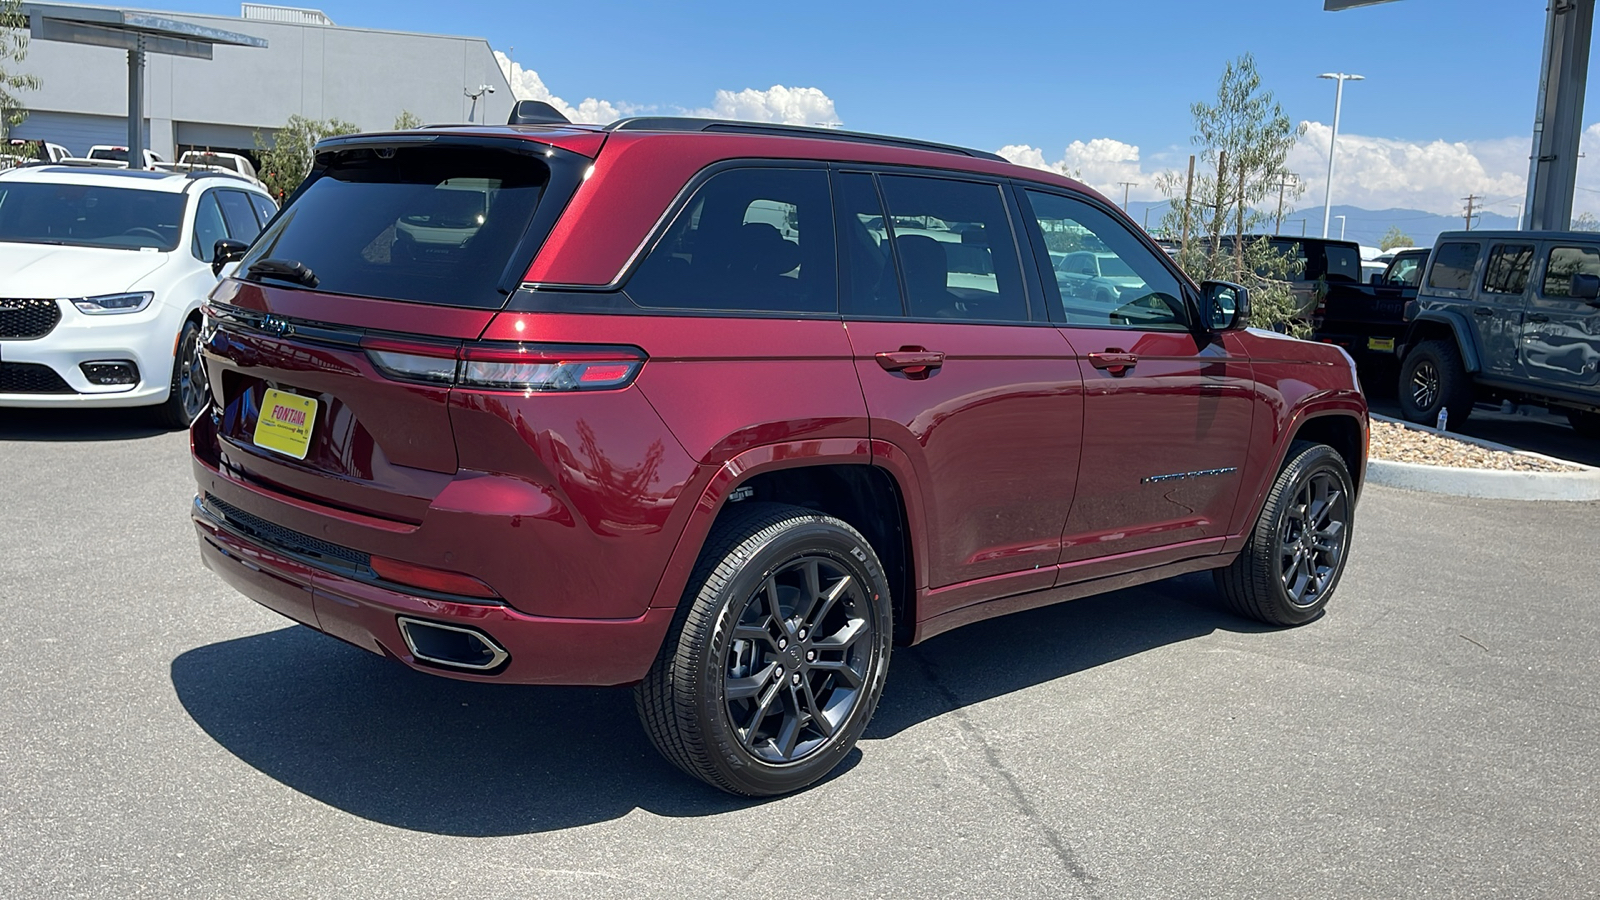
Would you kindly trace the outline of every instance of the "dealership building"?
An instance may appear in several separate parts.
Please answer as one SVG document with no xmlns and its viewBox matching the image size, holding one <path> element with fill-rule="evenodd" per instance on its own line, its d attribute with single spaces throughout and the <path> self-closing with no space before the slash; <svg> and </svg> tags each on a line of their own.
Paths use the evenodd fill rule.
<svg viewBox="0 0 1600 900">
<path fill-rule="evenodd" d="M 39 90 L 17 92 L 29 115 L 10 136 L 60 144 L 78 156 L 97 144 L 127 145 L 129 136 L 130 47 L 137 46 L 143 61 L 143 145 L 171 161 L 187 149 L 255 152 L 257 132 L 265 142 L 291 115 L 352 122 L 364 130 L 391 129 L 403 111 L 428 123 L 505 122 L 513 104 L 510 88 L 486 39 L 335 26 L 321 11 L 244 3 L 239 18 L 110 7 L 23 2 L 21 12 L 28 17 L 32 34 L 25 60 L 15 69 L 42 79 Z"/>
</svg>

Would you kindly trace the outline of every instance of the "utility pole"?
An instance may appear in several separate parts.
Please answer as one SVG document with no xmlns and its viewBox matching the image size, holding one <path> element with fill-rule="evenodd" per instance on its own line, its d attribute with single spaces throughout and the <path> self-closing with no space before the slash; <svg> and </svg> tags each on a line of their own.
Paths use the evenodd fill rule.
<svg viewBox="0 0 1600 900">
<path fill-rule="evenodd" d="M 1474 194 L 1469 194 L 1469 197 L 1464 199 L 1466 203 L 1465 220 L 1465 230 L 1470 231 L 1472 225 L 1473 211 L 1475 203 L 1478 198 Z"/>
<path fill-rule="evenodd" d="M 1275 236 L 1281 234 L 1281 228 L 1286 187 L 1296 182 L 1295 176 L 1287 172 L 1280 176 L 1280 180 L 1277 186 L 1280 188 L 1280 194 L 1274 232 Z"/>
<path fill-rule="evenodd" d="M 1141 183 L 1129 182 L 1117 182 L 1117 184 L 1125 187 L 1124 200 L 1122 207 L 1126 213 L 1127 210 L 1129 197 L 1129 192 L 1132 186 L 1137 186 Z"/>
<path fill-rule="evenodd" d="M 1235 282 L 1243 282 L 1243 264 L 1245 188 L 1245 168 L 1242 164 L 1239 168 L 1238 185 L 1238 192 L 1236 198 L 1236 232 L 1234 241 L 1235 257 Z"/>
<path fill-rule="evenodd" d="M 1306 219 L 1302 218 L 1300 221 L 1302 226 L 1302 236 L 1306 236 Z"/>
<path fill-rule="evenodd" d="M 1190 229 L 1191 204 L 1196 156 L 1190 155 L 1188 166 L 1188 174 L 1184 199 L 1184 205 L 1181 218 L 1180 252 L 1186 247 L 1188 241 Z"/>
</svg>

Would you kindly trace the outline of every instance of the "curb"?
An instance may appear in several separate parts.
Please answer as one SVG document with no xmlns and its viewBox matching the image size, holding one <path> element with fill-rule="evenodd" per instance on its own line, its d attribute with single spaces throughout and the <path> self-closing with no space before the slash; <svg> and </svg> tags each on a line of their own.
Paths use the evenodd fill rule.
<svg viewBox="0 0 1600 900">
<path fill-rule="evenodd" d="M 1600 500 L 1600 469 L 1491 442 L 1374 414 L 1370 418 L 1499 451 L 1560 463 L 1582 469 L 1576 472 L 1538 472 L 1471 469 L 1372 459 L 1368 460 L 1367 479 L 1370 483 L 1408 490 L 1484 499 L 1543 501 L 1585 501 Z"/>
</svg>

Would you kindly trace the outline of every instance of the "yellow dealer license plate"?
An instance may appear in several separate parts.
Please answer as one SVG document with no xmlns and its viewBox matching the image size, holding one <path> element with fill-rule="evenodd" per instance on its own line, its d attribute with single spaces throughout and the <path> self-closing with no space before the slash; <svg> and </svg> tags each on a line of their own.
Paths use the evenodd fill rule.
<svg viewBox="0 0 1600 900">
<path fill-rule="evenodd" d="M 1395 339 L 1391 337 L 1383 338 L 1373 337 L 1369 337 L 1367 341 L 1367 346 L 1369 350 L 1387 352 L 1393 352 L 1395 348 Z"/>
<path fill-rule="evenodd" d="M 269 388 L 265 393 L 253 438 L 255 445 L 298 459 L 304 459 L 307 454 L 317 409 L 317 399 Z"/>
</svg>

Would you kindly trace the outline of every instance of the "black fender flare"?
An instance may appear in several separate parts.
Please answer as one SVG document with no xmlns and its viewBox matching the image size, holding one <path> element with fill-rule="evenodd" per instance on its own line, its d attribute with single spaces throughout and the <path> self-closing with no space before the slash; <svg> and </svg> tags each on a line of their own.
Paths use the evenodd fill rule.
<svg viewBox="0 0 1600 900">
<path fill-rule="evenodd" d="M 1419 326 L 1425 323 L 1442 324 L 1451 330 L 1467 373 L 1475 373 L 1481 371 L 1481 364 L 1473 337 L 1475 333 L 1471 325 L 1463 314 L 1454 310 L 1431 309 L 1420 312 L 1408 326 L 1405 334 L 1404 345 L 1408 350 L 1417 343 L 1417 333 Z"/>
</svg>

